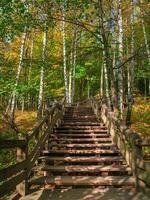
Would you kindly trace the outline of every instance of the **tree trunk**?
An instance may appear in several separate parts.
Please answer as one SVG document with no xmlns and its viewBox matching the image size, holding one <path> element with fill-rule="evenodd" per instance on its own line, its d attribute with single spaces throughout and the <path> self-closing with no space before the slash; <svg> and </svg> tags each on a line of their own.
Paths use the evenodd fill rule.
<svg viewBox="0 0 150 200">
<path fill-rule="evenodd" d="M 74 54 L 73 59 L 73 75 L 72 90 L 72 100 L 74 103 L 75 97 L 75 87 L 76 73 L 76 68 L 77 54 L 78 40 L 78 25 L 76 25 L 75 28 L 75 41 L 74 48 L 74 52 L 73 56 Z"/>
<path fill-rule="evenodd" d="M 128 106 L 126 120 L 126 124 L 127 126 L 131 126 L 131 119 L 132 113 L 133 99 L 133 95 L 134 79 L 134 73 L 135 63 L 134 59 L 132 59 L 129 66 L 128 73 L 128 96 L 127 94 L 128 98 Z M 135 54 L 134 53 L 134 15 L 135 17 L 134 8 L 134 3 L 135 2 L 131 1 L 132 12 L 131 17 L 131 32 L 132 36 L 131 41 L 131 55 Z"/>
<path fill-rule="evenodd" d="M 103 59 L 104 57 L 103 66 L 104 72 L 105 86 L 105 95 L 106 93 L 108 107 L 111 108 L 110 93 L 109 88 L 108 77 L 108 73 L 106 65 L 105 55 L 105 51 L 103 51 Z"/>
<path fill-rule="evenodd" d="M 143 18 L 142 18 L 141 22 L 142 20 L 142 26 L 144 38 L 146 49 L 148 61 L 149 71 L 149 97 L 150 95 L 150 49 L 148 44 L 147 33 L 146 35 L 146 30 Z"/>
<path fill-rule="evenodd" d="M 42 117 L 43 111 L 43 107 L 44 91 L 44 78 L 45 74 L 44 74 L 46 62 L 46 54 L 47 38 L 47 32 L 45 29 L 44 33 L 43 42 L 43 51 L 42 60 L 43 62 L 41 66 L 41 70 L 40 81 L 40 88 L 39 92 L 38 105 L 38 111 L 37 116 L 38 120 Z"/>
<path fill-rule="evenodd" d="M 104 18 L 105 13 L 103 9 L 103 0 L 98 0 L 99 16 L 99 18 L 100 32 L 102 36 L 103 48 L 103 52 L 104 68 L 104 76 L 107 80 L 105 80 L 106 86 L 106 91 L 107 103 L 110 110 L 111 110 L 111 96 L 110 92 L 111 93 L 108 80 L 108 75 L 109 70 L 112 66 L 111 62 L 110 61 L 110 57 L 108 43 L 108 36 L 106 34 L 105 26 L 105 22 Z M 111 81 L 110 82 L 111 84 Z"/>
<path fill-rule="evenodd" d="M 118 27 L 119 31 L 118 38 L 118 64 L 120 65 L 122 63 L 123 57 L 123 29 L 122 12 L 122 0 L 118 0 Z M 122 67 L 119 67 L 118 70 L 118 101 L 119 115 L 122 120 L 123 118 L 123 72 Z"/>
<path fill-rule="evenodd" d="M 100 92 L 101 98 L 103 96 L 104 92 L 104 69 L 103 62 L 101 68 L 101 72 L 100 85 Z"/>
<path fill-rule="evenodd" d="M 16 89 L 19 83 L 20 75 L 21 75 L 22 65 L 24 50 L 25 43 L 26 37 L 26 29 L 23 34 L 22 32 L 21 43 L 20 52 L 20 56 L 18 68 L 16 79 L 15 87 L 12 95 L 11 110 L 10 114 L 11 118 L 11 123 L 13 127 L 15 115 L 16 101 Z"/>
<path fill-rule="evenodd" d="M 63 44 L 63 58 L 64 72 L 64 76 L 65 92 L 66 102 L 69 103 L 69 89 L 68 84 L 67 71 L 67 67 L 66 52 L 66 32 L 65 27 L 66 23 L 65 21 L 66 15 L 65 11 L 66 13 L 66 0 L 64 0 L 62 8 L 62 13 L 63 11 L 62 16 L 62 28 Z"/>
<path fill-rule="evenodd" d="M 28 81 L 29 87 L 31 83 L 32 71 L 33 61 L 33 57 L 34 43 L 34 32 L 32 32 L 31 44 L 30 55 L 30 63 L 29 70 Z M 30 105 L 32 104 L 31 101 L 31 97 L 32 95 L 29 91 L 28 96 L 28 108 L 29 108 L 33 107 Z"/>
</svg>

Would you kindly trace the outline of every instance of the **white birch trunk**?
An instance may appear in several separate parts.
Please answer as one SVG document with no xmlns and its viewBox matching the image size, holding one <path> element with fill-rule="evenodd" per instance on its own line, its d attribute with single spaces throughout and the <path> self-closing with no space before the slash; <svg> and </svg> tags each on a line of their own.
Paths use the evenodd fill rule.
<svg viewBox="0 0 150 200">
<path fill-rule="evenodd" d="M 38 111 L 37 118 L 40 119 L 42 117 L 43 107 L 44 91 L 44 78 L 45 74 L 44 73 L 45 69 L 46 57 L 46 52 L 47 36 L 47 31 L 44 31 L 43 42 L 43 51 L 42 60 L 43 62 L 41 66 L 40 82 L 39 98 L 38 99 Z"/>
<path fill-rule="evenodd" d="M 126 123 L 129 127 L 131 124 L 131 117 L 132 113 L 133 99 L 133 95 L 134 79 L 134 73 L 135 63 L 134 59 L 132 59 L 130 64 L 128 68 L 128 107 L 126 121 Z M 131 40 L 131 55 L 135 54 L 134 53 L 134 15 L 135 17 L 134 9 L 134 5 L 133 0 L 131 2 L 132 11 L 131 18 L 131 37 L 132 35 Z"/>
<path fill-rule="evenodd" d="M 148 61 L 149 71 L 149 97 L 150 95 L 150 48 L 149 48 L 147 36 L 146 31 L 145 25 L 143 19 L 141 20 L 142 22 L 142 26 L 144 38 L 146 49 Z"/>
<path fill-rule="evenodd" d="M 32 67 L 33 63 L 33 57 L 34 43 L 34 31 L 32 34 L 31 44 L 30 57 L 30 62 L 29 75 L 29 84 L 31 80 Z"/>
<path fill-rule="evenodd" d="M 68 84 L 67 71 L 67 67 L 66 52 L 66 32 L 65 28 L 66 22 L 65 23 L 66 13 L 65 15 L 66 9 L 65 10 L 66 4 L 66 0 L 64 0 L 62 8 L 63 13 L 62 16 L 62 28 L 63 44 L 63 62 L 64 78 L 65 90 L 66 102 L 69 103 L 69 89 Z"/>
<path fill-rule="evenodd" d="M 74 50 L 73 65 L 73 76 L 72 91 L 72 99 L 74 103 L 75 93 L 75 87 L 76 73 L 76 68 L 77 54 L 78 40 L 78 25 L 76 25 L 75 36 L 75 41 Z"/>
<path fill-rule="evenodd" d="M 120 65 L 122 63 L 123 53 L 123 29 L 122 12 L 122 8 L 121 10 L 122 4 L 122 0 L 118 0 L 118 30 L 119 28 L 118 41 L 119 44 L 118 49 L 118 61 Z M 121 66 L 118 70 L 118 104 L 120 115 L 121 120 L 123 117 L 123 73 L 122 68 Z"/>
<path fill-rule="evenodd" d="M 105 94 L 107 98 L 108 107 L 111 108 L 110 92 L 109 94 L 110 91 L 109 90 L 108 78 L 108 74 L 106 62 L 107 62 L 106 59 L 105 51 L 103 49 L 103 68 L 104 72 L 102 73 L 104 73 L 105 87 Z"/>
<path fill-rule="evenodd" d="M 22 32 L 21 42 L 20 53 L 19 63 L 17 73 L 15 87 L 12 95 L 11 110 L 10 117 L 11 115 L 11 122 L 13 126 L 15 114 L 16 100 L 16 89 L 18 85 L 21 73 L 22 68 L 22 64 L 23 58 L 24 50 L 26 35 L 26 29 L 23 34 Z"/>
<path fill-rule="evenodd" d="M 31 83 L 32 71 L 33 61 L 33 57 L 34 43 L 34 32 L 32 32 L 31 44 L 30 55 L 30 63 L 29 67 L 28 82 L 29 86 Z M 30 108 L 31 104 L 31 93 L 28 93 L 28 108 Z"/>
<path fill-rule="evenodd" d="M 104 82 L 104 71 L 103 73 L 104 69 L 103 71 L 104 67 L 102 62 L 101 70 L 101 74 L 100 83 L 100 95 L 103 96 Z"/>
<path fill-rule="evenodd" d="M 69 75 L 69 104 L 73 103 L 72 102 L 72 65 L 70 66 Z"/>
</svg>

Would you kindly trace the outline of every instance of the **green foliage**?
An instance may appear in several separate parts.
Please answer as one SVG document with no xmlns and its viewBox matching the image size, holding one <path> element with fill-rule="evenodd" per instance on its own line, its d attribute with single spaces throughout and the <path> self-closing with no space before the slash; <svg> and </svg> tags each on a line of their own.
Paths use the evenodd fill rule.
<svg viewBox="0 0 150 200">
<path fill-rule="evenodd" d="M 76 68 L 76 78 L 79 79 L 86 77 L 86 71 L 85 67 L 81 65 L 77 65 Z"/>
</svg>

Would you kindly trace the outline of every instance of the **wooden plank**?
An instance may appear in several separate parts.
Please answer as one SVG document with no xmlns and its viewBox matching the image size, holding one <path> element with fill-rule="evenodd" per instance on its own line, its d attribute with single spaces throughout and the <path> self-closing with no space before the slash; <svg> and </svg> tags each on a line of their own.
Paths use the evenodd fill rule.
<svg viewBox="0 0 150 200">
<path fill-rule="evenodd" d="M 43 166 L 35 168 L 35 170 L 49 171 L 58 172 L 92 172 L 90 173 L 97 172 L 131 172 L 131 168 L 126 166 L 111 166 L 95 165 L 86 166 L 82 165 L 62 166 L 57 166 L 51 165 L 53 166 Z"/>
<path fill-rule="evenodd" d="M 43 177 L 30 181 L 30 184 L 33 185 L 38 185 L 51 184 L 55 184 L 59 186 L 61 185 L 72 186 L 72 185 L 77 186 L 91 186 L 89 185 L 98 186 L 135 186 L 135 181 L 133 177 L 127 176 L 109 176 L 105 177 L 91 176 L 58 176 L 56 177 Z"/>
<path fill-rule="evenodd" d="M 111 138 L 58 138 L 56 139 L 55 137 L 55 141 L 62 141 L 63 143 L 63 141 L 67 143 L 70 142 L 111 142 Z"/>
<path fill-rule="evenodd" d="M 75 129 L 79 130 L 78 129 L 83 130 L 87 129 L 85 130 L 92 130 L 95 129 L 93 130 L 97 129 L 98 130 L 103 129 L 107 129 L 107 127 L 101 125 L 100 127 L 100 125 L 96 126 L 87 126 L 89 125 L 85 126 L 87 125 L 83 126 L 82 125 L 80 126 L 74 126 L 64 125 L 62 124 L 61 126 L 56 128 L 55 130 L 63 130 L 64 128 L 64 130 L 68 129 L 72 129 L 77 130 Z"/>
<path fill-rule="evenodd" d="M 63 126 L 67 125 L 74 126 L 78 125 L 78 126 L 82 125 L 81 126 L 85 125 L 92 126 L 97 126 L 102 125 L 98 122 L 66 122 L 66 120 L 63 124 Z"/>
<path fill-rule="evenodd" d="M 71 150 L 55 150 L 43 151 L 44 156 L 45 155 L 56 154 L 119 154 L 119 151 L 117 150 L 99 150 L 101 149 L 93 150 L 94 149 L 90 150 L 79 150 L 73 149 Z"/>
<path fill-rule="evenodd" d="M 22 148 L 26 146 L 27 145 L 27 141 L 23 139 L 19 139 L 21 140 L 0 140 L 0 149 L 13 148 L 17 148 L 18 147 Z"/>
<path fill-rule="evenodd" d="M 4 196 L 6 194 L 7 194 L 16 189 L 16 186 L 25 179 L 26 173 L 25 171 L 20 172 L 22 173 L 16 174 L 18 175 L 6 181 L 1 185 L 0 186 L 0 198 Z"/>
<path fill-rule="evenodd" d="M 47 115 L 48 116 L 44 116 L 42 120 L 36 124 L 32 131 L 31 130 L 28 134 L 28 140 L 30 140 L 36 135 L 37 131 L 39 131 L 44 123 L 45 123 L 49 116 Z"/>
<path fill-rule="evenodd" d="M 103 143 L 105 144 L 101 143 L 97 144 L 99 143 L 93 144 L 92 143 L 86 144 L 77 143 L 76 145 L 76 143 L 70 144 L 60 144 L 54 143 L 53 145 L 53 143 L 49 145 L 50 148 L 55 147 L 62 148 L 60 147 L 73 148 L 95 148 L 93 149 L 98 148 L 108 148 L 115 147 L 115 145 L 110 143 Z"/>
<path fill-rule="evenodd" d="M 29 156 L 28 159 L 30 161 L 27 167 L 27 173 L 29 174 L 31 170 L 39 156 L 44 145 L 49 136 L 50 133 L 48 129 L 45 134 L 40 138 L 39 142 L 38 142 L 33 150 Z"/>
<path fill-rule="evenodd" d="M 74 133 L 75 134 L 69 133 L 70 134 L 66 133 L 68 134 L 62 133 L 55 133 L 57 134 L 52 134 L 51 137 L 80 137 L 78 138 L 83 137 L 84 138 L 85 137 L 92 138 L 90 137 L 95 138 L 107 138 L 111 136 L 109 134 L 105 134 L 99 133 L 101 134 L 96 133 L 92 133 L 84 134 L 76 133 L 78 134 Z"/>
<path fill-rule="evenodd" d="M 29 174 L 31 170 L 35 163 L 35 162 L 38 158 L 43 148 L 45 143 L 53 129 L 53 128 L 60 116 L 60 113 L 56 113 L 54 118 L 51 124 L 51 127 L 47 129 L 43 135 L 39 140 L 35 147 L 29 156 L 28 159 L 30 162 L 27 167 L 27 173 Z"/>
<path fill-rule="evenodd" d="M 97 130 L 93 129 L 94 130 L 74 130 L 70 129 L 64 130 L 65 129 L 61 129 L 59 130 L 55 130 L 56 133 L 91 133 L 89 134 L 96 133 L 106 133 L 109 131 L 105 130 L 99 130 L 101 129 Z"/>
<path fill-rule="evenodd" d="M 29 140 L 33 138 L 36 134 L 38 130 L 40 130 L 42 126 L 47 120 L 50 116 L 52 114 L 53 114 L 56 109 L 60 107 L 60 106 L 58 103 L 56 104 L 49 110 L 48 109 L 48 114 L 41 119 L 40 122 L 37 123 L 33 129 L 33 130 L 28 133 L 29 136 L 28 137 Z"/>
<path fill-rule="evenodd" d="M 0 170 L 0 181 L 7 180 L 5 179 L 9 178 L 14 175 L 18 173 L 26 168 L 27 160 L 21 162 L 6 168 Z"/>
<path fill-rule="evenodd" d="M 71 162 L 92 162 L 90 163 L 95 162 L 122 162 L 123 160 L 124 159 L 120 156 L 102 156 L 104 157 L 90 156 L 91 157 L 87 156 L 82 157 L 78 156 L 68 156 L 64 157 L 54 156 L 43 156 L 38 159 L 40 159 L 48 161 L 56 161 Z"/>
</svg>

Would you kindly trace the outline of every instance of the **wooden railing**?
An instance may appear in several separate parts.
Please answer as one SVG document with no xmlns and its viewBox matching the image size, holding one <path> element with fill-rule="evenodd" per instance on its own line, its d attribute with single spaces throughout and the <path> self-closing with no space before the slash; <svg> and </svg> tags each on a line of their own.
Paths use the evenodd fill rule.
<svg viewBox="0 0 150 200">
<path fill-rule="evenodd" d="M 110 111 L 109 110 L 107 106 L 103 100 L 98 101 L 93 97 L 91 97 L 90 100 L 91 105 L 98 119 L 103 121 L 104 124 L 108 127 L 108 131 L 111 135 L 112 137 L 113 143 L 117 145 L 120 150 L 122 154 L 125 158 L 129 166 L 131 167 L 136 180 L 136 186 L 137 190 L 148 187 L 150 187 L 150 158 L 145 160 L 143 154 L 143 149 L 144 147 L 148 147 L 150 151 L 150 139 L 143 139 L 136 133 L 127 127 L 117 118 L 115 113 Z"/>
<path fill-rule="evenodd" d="M 17 153 L 16 160 L 17 158 L 17 163 L 9 167 L 0 170 L 0 198 L 7 194 L 16 189 L 19 194 L 23 196 L 27 194 L 28 192 L 28 182 L 30 177 L 31 171 L 35 164 L 43 148 L 46 148 L 46 142 L 47 142 L 50 135 L 53 131 L 54 126 L 56 126 L 60 123 L 64 113 L 65 107 L 65 102 L 64 98 L 61 102 L 56 104 L 48 110 L 46 111 L 44 116 L 41 120 L 41 121 L 36 124 L 32 131 L 27 134 L 25 138 L 22 138 L 18 140 L 1 140 L 0 143 L 0 149 L 10 148 L 17 148 Z"/>
</svg>

